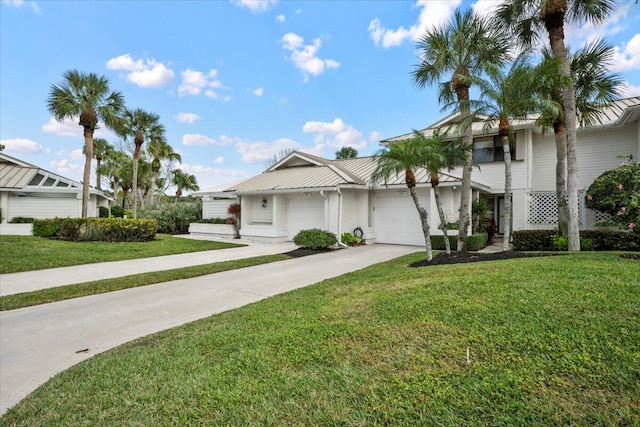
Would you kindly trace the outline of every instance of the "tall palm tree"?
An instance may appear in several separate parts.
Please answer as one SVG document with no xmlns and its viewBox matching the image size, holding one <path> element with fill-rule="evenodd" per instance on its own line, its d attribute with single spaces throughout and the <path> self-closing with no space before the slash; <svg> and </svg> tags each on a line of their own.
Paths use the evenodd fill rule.
<svg viewBox="0 0 640 427">
<path fill-rule="evenodd" d="M 113 190 L 114 204 L 119 205 L 119 188 L 121 188 L 121 181 L 126 181 L 126 177 L 132 175 L 132 159 L 128 154 L 120 150 L 114 150 L 105 157 L 103 162 L 98 169 L 101 174 L 108 176 L 111 182 Z"/>
<path fill-rule="evenodd" d="M 188 174 L 179 169 L 173 171 L 172 183 L 177 187 L 176 194 L 176 201 L 182 196 L 183 190 L 194 191 L 198 191 L 199 187 L 195 176 L 191 174 Z"/>
<path fill-rule="evenodd" d="M 440 27 L 427 30 L 418 43 L 418 48 L 421 54 L 420 61 L 412 72 L 414 82 L 420 87 L 436 84 L 439 86 L 439 102 L 446 104 L 456 99 L 462 121 L 470 115 L 469 90 L 472 84 L 472 77 L 481 75 L 488 64 L 502 65 L 507 57 L 507 41 L 500 33 L 493 30 L 486 19 L 476 15 L 471 9 L 464 12 L 458 8 L 450 21 Z M 472 151 L 468 150 L 463 168 L 459 221 L 458 251 L 467 251 L 467 238 L 470 222 L 471 184 L 471 175 L 473 164 Z M 464 145 L 473 146 L 472 128 L 468 125 L 464 130 Z"/>
<path fill-rule="evenodd" d="M 460 137 L 453 140 L 445 133 L 437 131 L 430 137 L 426 137 L 421 132 L 414 131 L 414 138 L 422 147 L 420 152 L 423 165 L 429 175 L 430 182 L 432 186 L 437 209 L 440 221 L 440 228 L 444 237 L 445 250 L 447 254 L 451 253 L 450 243 L 448 238 L 447 227 L 447 220 L 445 216 L 440 197 L 439 180 L 440 175 L 444 170 L 451 171 L 457 166 L 465 161 L 466 154 L 470 147 L 461 144 Z"/>
<path fill-rule="evenodd" d="M 386 185 L 390 177 L 395 177 L 404 173 L 405 177 L 405 182 L 418 212 L 425 241 L 427 260 L 431 260 L 433 256 L 430 236 L 428 212 L 420 203 L 415 189 L 416 185 L 415 171 L 424 166 L 423 153 L 424 145 L 420 139 L 412 138 L 407 140 L 393 143 L 386 146 L 375 154 L 378 163 L 376 168 L 371 177 L 372 182 L 376 184 L 382 182 Z"/>
<path fill-rule="evenodd" d="M 529 62 L 529 54 L 525 51 L 515 59 L 508 70 L 491 65 L 486 68 L 486 77 L 475 80 L 481 92 L 481 101 L 475 105 L 473 117 L 481 117 L 485 122 L 485 129 L 489 129 L 498 124 L 498 134 L 503 150 L 505 169 L 504 213 L 504 226 L 503 251 L 508 251 L 511 233 L 512 213 L 512 190 L 511 147 L 514 141 L 511 126 L 511 119 L 523 119 L 536 110 L 537 106 L 532 88 L 535 77 L 534 68 Z"/>
<path fill-rule="evenodd" d="M 151 113 L 138 108 L 134 110 L 126 109 L 122 117 L 121 123 L 117 130 L 120 135 L 126 140 L 132 139 L 135 147 L 133 155 L 132 206 L 132 216 L 137 219 L 137 208 L 138 200 L 137 196 L 138 180 L 138 167 L 140 159 L 142 145 L 147 141 L 159 139 L 164 140 L 165 130 L 163 125 L 159 123 L 160 118 L 157 114 Z"/>
<path fill-rule="evenodd" d="M 60 85 L 52 85 L 47 100 L 47 107 L 49 111 L 57 121 L 61 121 L 79 116 L 79 125 L 83 127 L 85 160 L 83 179 L 82 217 L 86 217 L 88 208 L 91 167 L 93 156 L 93 136 L 100 120 L 109 128 L 115 128 L 118 123 L 118 117 L 124 105 L 123 97 L 119 92 L 111 91 L 109 87 L 109 81 L 106 77 L 97 75 L 93 73 L 84 73 L 74 69 L 64 72 L 63 81 Z"/>
<path fill-rule="evenodd" d="M 556 73 L 560 59 L 547 49 L 543 49 L 543 60 L 536 68 L 533 86 L 537 94 L 538 109 L 541 113 L 538 123 L 545 128 L 553 128 L 555 137 L 557 158 L 556 167 L 556 192 L 558 207 L 558 228 L 561 235 L 568 235 L 569 214 L 567 190 L 567 125 L 562 104 L 562 91 L 566 84 L 567 78 Z M 571 78 L 574 82 L 577 119 L 581 126 L 588 126 L 596 124 L 599 117 L 598 113 L 603 106 L 616 98 L 621 81 L 618 75 L 608 72 L 608 64 L 613 55 L 613 48 L 603 40 L 595 40 L 570 56 Z"/>
<path fill-rule="evenodd" d="M 567 137 L 567 202 L 569 214 L 568 229 L 568 242 L 570 251 L 580 251 L 577 177 L 578 173 L 577 154 L 577 136 L 576 132 L 577 124 L 576 102 L 569 57 L 564 41 L 564 26 L 565 22 L 571 23 L 588 22 L 596 24 L 604 22 L 614 9 L 617 0 L 506 0 L 504 4 L 500 6 L 496 14 L 498 21 L 510 29 L 525 46 L 529 46 L 538 39 L 545 30 L 548 37 L 553 55 L 560 59 L 558 70 L 560 75 L 567 78 L 566 83 L 561 93 Z"/>
<path fill-rule="evenodd" d="M 112 152 L 113 152 L 114 148 L 106 139 L 102 138 L 94 138 L 93 145 L 93 157 L 96 161 L 96 189 L 101 190 L 101 164 L 104 159 Z M 83 147 L 83 153 L 87 154 L 85 153 L 86 147 Z"/>
<path fill-rule="evenodd" d="M 147 153 L 153 158 L 151 164 L 151 186 L 150 193 L 151 203 L 155 202 L 154 201 L 157 185 L 156 181 L 161 168 L 161 164 L 162 160 L 169 161 L 171 165 L 175 161 L 181 162 L 181 158 L 180 154 L 175 152 L 173 148 L 163 139 L 152 139 L 147 146 Z"/>
</svg>

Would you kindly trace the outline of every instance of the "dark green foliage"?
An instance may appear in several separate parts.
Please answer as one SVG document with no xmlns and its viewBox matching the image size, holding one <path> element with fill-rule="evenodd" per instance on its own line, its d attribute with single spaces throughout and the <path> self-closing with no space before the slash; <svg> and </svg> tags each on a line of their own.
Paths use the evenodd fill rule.
<svg viewBox="0 0 640 427">
<path fill-rule="evenodd" d="M 124 217 L 124 208 L 118 205 L 115 205 L 111 207 L 111 216 L 116 218 L 120 218 Z"/>
<path fill-rule="evenodd" d="M 210 218 L 208 219 L 201 219 L 197 221 L 198 223 L 213 224 L 228 224 L 228 218 Z"/>
<path fill-rule="evenodd" d="M 172 234 L 184 234 L 188 232 L 189 224 L 200 221 L 202 217 L 202 203 L 201 199 L 188 199 L 184 201 L 173 203 L 162 204 L 151 208 L 141 209 L 138 213 L 138 217 L 143 218 L 152 218 L 156 220 L 158 224 L 158 232 Z"/>
<path fill-rule="evenodd" d="M 468 237 L 468 251 L 477 251 L 482 249 L 487 246 L 488 240 L 488 233 L 475 233 Z M 433 249 L 438 250 L 445 250 L 444 236 L 431 236 L 431 240 Z M 457 246 L 457 236 L 448 236 L 450 243 L 451 247 L 454 248 Z"/>
<path fill-rule="evenodd" d="M 558 236 L 554 237 L 552 242 L 554 250 L 559 251 L 568 251 L 568 237 L 564 236 Z"/>
<path fill-rule="evenodd" d="M 33 236 L 74 241 L 97 241 L 120 242 L 150 241 L 155 238 L 157 224 L 155 220 L 141 219 L 97 218 L 55 218 L 51 219 L 35 220 L 33 224 Z"/>
<path fill-rule="evenodd" d="M 362 243 L 362 239 L 349 232 L 343 232 L 341 235 L 341 242 L 344 244 L 351 246 L 356 246 Z"/>
<path fill-rule="evenodd" d="M 336 235 L 326 230 L 315 229 L 302 230 L 293 238 L 293 242 L 298 246 L 311 249 L 326 249 L 337 243 Z"/>
<path fill-rule="evenodd" d="M 640 233 L 633 233 L 612 231 L 590 230 L 584 230 L 580 232 L 581 236 L 581 247 L 586 251 L 607 251 L 611 250 L 634 251 L 640 251 Z M 513 241 L 514 250 L 525 251 L 544 251 L 567 250 L 565 239 L 557 237 L 555 230 L 523 230 L 514 232 Z"/>
<path fill-rule="evenodd" d="M 33 223 L 35 219 L 31 217 L 13 217 L 9 222 L 9 223 L 18 224 Z"/>
<path fill-rule="evenodd" d="M 102 218 L 108 218 L 109 216 L 109 210 L 108 208 L 103 206 L 99 206 L 99 217 Z"/>
<path fill-rule="evenodd" d="M 607 213 L 612 216 L 611 222 L 624 229 L 633 229 L 640 226 L 640 163 L 632 160 L 629 164 L 623 164 L 599 176 L 587 190 L 586 206 L 591 209 Z"/>
</svg>

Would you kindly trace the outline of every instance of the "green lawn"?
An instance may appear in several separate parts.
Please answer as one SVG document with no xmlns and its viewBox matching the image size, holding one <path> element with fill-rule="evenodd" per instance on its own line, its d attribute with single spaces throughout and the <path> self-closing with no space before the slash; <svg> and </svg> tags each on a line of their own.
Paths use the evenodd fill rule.
<svg viewBox="0 0 640 427">
<path fill-rule="evenodd" d="M 52 240 L 29 236 L 0 236 L 0 274 L 51 268 L 74 265 L 142 258 L 243 246 L 231 243 L 179 238 L 158 234 L 155 240 L 150 242 L 113 243 L 105 242 L 72 242 Z"/>
<path fill-rule="evenodd" d="M 471 425 L 640 425 L 640 262 L 610 253 L 588 253 L 413 269 L 406 265 L 425 256 L 420 252 L 144 338 L 99 355 L 57 375 L 0 418 L 0 426 L 45 425 L 49 426 L 110 425 L 144 426 L 259 425 L 290 426 L 333 425 L 356 426 Z M 470 364 L 465 360 L 469 348 Z"/>
</svg>

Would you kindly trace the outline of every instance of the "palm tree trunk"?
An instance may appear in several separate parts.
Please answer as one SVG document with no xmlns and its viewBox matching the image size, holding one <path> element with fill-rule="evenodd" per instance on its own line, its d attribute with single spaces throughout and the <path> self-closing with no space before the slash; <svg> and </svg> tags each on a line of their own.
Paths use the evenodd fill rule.
<svg viewBox="0 0 640 427">
<path fill-rule="evenodd" d="M 444 241 L 446 254 L 451 254 L 451 249 L 447 231 L 447 223 L 442 206 L 438 190 L 436 186 L 433 186 L 433 188 L 436 205 L 440 220 L 440 229 L 442 230 L 444 237 Z"/>
<path fill-rule="evenodd" d="M 151 175 L 151 188 L 150 188 L 148 200 L 149 200 L 149 205 L 154 205 L 155 201 L 155 194 L 157 190 L 156 187 L 156 180 L 158 173 L 158 171 L 154 171 L 152 168 Z"/>
<path fill-rule="evenodd" d="M 557 219 L 559 236 L 568 236 L 569 211 L 568 209 L 567 186 L 567 144 L 566 123 L 561 118 L 554 123 L 554 130 L 557 160 L 556 161 L 556 192 L 558 216 Z"/>
<path fill-rule="evenodd" d="M 568 237 L 569 251 L 580 251 L 577 186 L 577 178 L 578 170 L 576 149 L 577 143 L 576 125 L 577 125 L 574 87 L 570 78 L 562 93 L 562 98 L 565 116 L 567 135 L 567 189 L 568 211 Z M 566 0 L 554 0 L 547 3 L 543 12 L 543 18 L 549 37 L 551 50 L 556 57 L 560 58 L 561 62 L 559 70 L 560 76 L 571 77 L 570 63 L 564 40 L 564 19 L 568 6 Z"/>
<path fill-rule="evenodd" d="M 141 149 L 140 145 L 136 144 L 135 147 L 133 159 L 133 167 L 132 190 L 132 215 L 134 219 L 137 218 L 137 192 L 138 172 L 138 168 Z"/>
<path fill-rule="evenodd" d="M 114 204 L 117 205 L 118 205 L 118 194 L 119 180 L 117 177 L 113 177 L 113 186 Z"/>
<path fill-rule="evenodd" d="M 102 159 L 98 158 L 96 160 L 96 188 L 97 190 L 101 190 L 101 173 L 100 175 L 101 160 Z"/>
<path fill-rule="evenodd" d="M 473 163 L 473 150 L 471 149 L 466 151 L 463 169 L 461 187 L 461 197 L 459 215 L 458 237 L 457 250 L 460 252 L 466 252 L 468 248 L 467 236 L 470 223 L 470 218 L 469 214 L 471 197 L 471 178 Z M 470 108 L 468 104 L 469 96 L 468 86 L 466 89 L 466 97 L 461 105 L 461 121 L 470 115 Z M 463 139 L 464 145 L 472 147 L 473 143 L 472 127 L 470 125 L 465 129 Z"/>
<path fill-rule="evenodd" d="M 81 214 L 82 219 L 88 217 L 88 206 L 90 195 L 90 185 L 91 165 L 93 158 L 93 137 L 94 131 L 92 128 L 85 126 L 84 128 L 85 152 L 85 164 L 83 174 L 83 190 Z"/>
<path fill-rule="evenodd" d="M 501 140 L 503 149 L 505 168 L 505 185 L 504 208 L 504 229 L 502 251 L 509 251 L 509 246 L 511 233 L 512 213 L 512 177 L 511 158 L 509 141 L 508 130 L 507 134 L 501 136 Z"/>
<path fill-rule="evenodd" d="M 430 261 L 433 257 L 432 247 L 430 237 L 429 225 L 428 218 L 428 214 L 426 210 L 420 205 L 417 195 L 415 191 L 415 187 L 409 186 L 409 190 L 414 203 L 418 211 L 420 219 L 425 240 L 426 251 L 427 257 L 427 261 Z"/>
</svg>

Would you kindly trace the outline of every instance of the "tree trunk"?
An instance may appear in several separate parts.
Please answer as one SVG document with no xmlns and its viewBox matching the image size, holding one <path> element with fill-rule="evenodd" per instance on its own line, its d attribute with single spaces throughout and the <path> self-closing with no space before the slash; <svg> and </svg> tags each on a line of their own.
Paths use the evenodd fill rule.
<svg viewBox="0 0 640 427">
<path fill-rule="evenodd" d="M 578 169 L 576 149 L 577 145 L 577 139 L 576 128 L 577 124 L 574 85 L 570 78 L 569 82 L 562 92 L 562 99 L 566 124 L 567 140 L 567 192 L 568 218 L 568 237 L 569 251 L 579 251 L 580 249 L 577 184 Z M 570 63 L 564 40 L 564 22 L 565 14 L 568 8 L 566 0 L 555 0 L 547 2 L 541 16 L 544 21 L 549 37 L 551 49 L 554 55 L 562 60 L 559 70 L 560 76 L 571 77 Z"/>
<path fill-rule="evenodd" d="M 444 240 L 446 255 L 451 253 L 450 241 L 449 243 L 447 228 L 447 223 L 445 215 L 442 207 L 438 190 L 436 186 L 433 186 L 433 188 L 437 210 L 439 215 L 440 221 L 440 228 L 442 231 L 444 236 Z"/>
<path fill-rule="evenodd" d="M 101 190 L 101 176 L 100 172 L 101 162 L 102 159 L 100 158 L 96 158 L 96 188 L 97 190 Z"/>
<path fill-rule="evenodd" d="M 90 183 L 91 165 L 93 158 L 93 138 L 94 130 L 90 127 L 83 125 L 85 145 L 85 164 L 83 174 L 83 188 L 81 217 L 85 219 L 88 215 L 88 205 L 90 197 Z"/>
<path fill-rule="evenodd" d="M 568 232 L 569 214 L 567 192 L 567 169 L 567 143 L 566 124 L 563 119 L 559 119 L 554 122 L 554 132 L 556 147 L 556 193 L 558 214 L 557 219 L 559 236 L 567 236 Z"/>
<path fill-rule="evenodd" d="M 141 146 L 136 143 L 133 158 L 133 168 L 132 191 L 132 215 L 134 219 L 137 218 L 137 201 L 138 197 L 137 196 L 138 190 L 137 192 L 138 185 L 137 187 L 138 177 L 138 168 L 141 149 Z"/>
<path fill-rule="evenodd" d="M 151 187 L 149 193 L 149 204 L 153 206 L 155 203 L 156 183 L 156 179 L 159 171 L 153 170 L 152 168 L 151 175 Z"/>
<path fill-rule="evenodd" d="M 470 217 L 469 213 L 471 198 L 471 178 L 473 163 L 473 150 L 471 149 L 466 152 L 464 161 L 461 188 L 461 197 L 459 213 L 459 221 L 457 250 L 460 252 L 466 252 L 468 248 L 468 242 L 467 237 L 470 224 Z M 465 86 L 457 92 L 458 101 L 464 101 L 460 104 L 461 120 L 463 120 L 470 115 L 470 108 L 468 103 L 469 99 L 469 88 Z M 463 140 L 464 146 L 473 147 L 473 138 L 472 127 L 470 124 L 464 131 Z"/>
<path fill-rule="evenodd" d="M 117 205 L 118 205 L 118 192 L 119 182 L 119 178 L 115 177 L 113 177 L 113 190 L 114 204 Z"/>
<path fill-rule="evenodd" d="M 505 168 L 505 185 L 504 208 L 504 229 L 502 251 L 509 251 L 509 246 L 511 234 L 512 214 L 512 181 L 511 158 L 508 132 L 509 126 L 507 123 L 507 135 L 501 135 L 501 140 L 503 149 Z"/>
<path fill-rule="evenodd" d="M 432 260 L 433 256 L 432 247 L 430 237 L 429 225 L 428 218 L 428 214 L 426 210 L 420 205 L 417 195 L 415 191 L 415 187 L 409 186 L 410 193 L 419 215 L 425 240 L 427 258 L 427 262 L 428 261 Z"/>
</svg>

